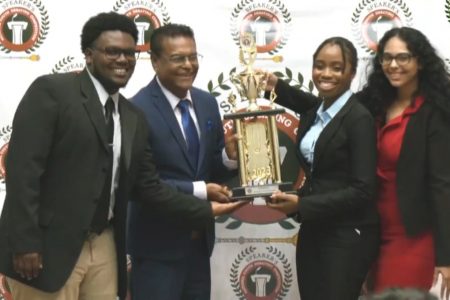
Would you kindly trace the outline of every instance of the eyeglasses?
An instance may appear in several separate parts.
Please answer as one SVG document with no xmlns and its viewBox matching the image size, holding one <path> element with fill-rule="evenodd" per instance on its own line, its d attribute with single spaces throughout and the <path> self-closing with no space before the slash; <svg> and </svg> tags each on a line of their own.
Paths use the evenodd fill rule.
<svg viewBox="0 0 450 300">
<path fill-rule="evenodd" d="M 186 55 L 173 55 L 168 57 L 167 60 L 175 65 L 182 65 L 187 61 L 192 64 L 198 64 L 201 60 L 203 57 L 202 55 L 197 53 L 198 54 Z"/>
<path fill-rule="evenodd" d="M 104 53 L 105 57 L 112 60 L 116 60 L 117 59 L 123 54 L 126 59 L 131 60 L 137 60 L 139 57 L 140 52 L 139 50 L 131 49 L 123 49 L 115 47 L 106 47 L 103 49 L 97 48 L 93 48 L 93 49 L 98 51 Z"/>
<path fill-rule="evenodd" d="M 390 53 L 385 53 L 380 56 L 379 61 L 382 65 L 386 66 L 391 64 L 394 59 L 399 66 L 403 66 L 409 63 L 410 62 L 412 57 L 414 57 L 415 56 L 410 53 L 399 53 L 395 55 L 389 54 Z"/>
</svg>

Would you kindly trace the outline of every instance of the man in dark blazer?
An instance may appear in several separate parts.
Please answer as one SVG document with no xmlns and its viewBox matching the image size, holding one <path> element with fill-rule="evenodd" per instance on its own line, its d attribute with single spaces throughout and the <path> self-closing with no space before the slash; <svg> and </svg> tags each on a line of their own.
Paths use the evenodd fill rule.
<svg viewBox="0 0 450 300">
<path fill-rule="evenodd" d="M 199 67 L 199 58 L 192 29 L 185 25 L 167 24 L 155 30 L 151 37 L 151 61 L 156 74 L 155 78 L 135 95 L 131 101 L 145 113 L 150 129 L 149 137 L 158 170 L 162 179 L 181 192 L 198 196 L 200 199 L 221 201 L 227 189 L 213 182 L 223 182 L 231 172 L 224 166 L 223 157 L 228 162 L 226 154 L 222 153 L 224 148 L 224 137 L 221 119 L 216 99 L 208 93 L 192 86 Z M 209 260 L 214 244 L 214 221 L 199 230 L 176 227 L 168 218 L 141 209 L 139 203 L 130 203 L 128 249 L 132 259 L 131 284 L 131 292 L 133 300 L 149 299 L 150 294 L 154 300 L 196 299 L 201 300 L 210 299 L 210 265 Z M 190 116 L 195 124 L 194 133 L 199 138 L 199 147 L 193 158 L 189 151 L 190 142 L 182 121 L 183 117 L 179 104 L 185 98 L 189 103 Z"/>
<path fill-rule="evenodd" d="M 39 77 L 31 84 L 16 111 L 6 164 L 6 198 L 0 221 L 0 272 L 7 275 L 14 300 L 65 299 L 124 299 L 126 292 L 126 272 L 125 233 L 128 198 L 143 202 L 142 208 L 162 215 L 183 227 L 200 228 L 211 222 L 213 213 L 224 212 L 233 205 L 202 202 L 194 197 L 181 194 L 160 183 L 147 139 L 148 129 L 144 115 L 119 94 L 119 88 L 124 87 L 133 73 L 136 61 L 137 28 L 131 19 L 116 13 L 102 13 L 90 19 L 83 27 L 81 43 L 87 66 L 80 74 L 56 74 Z"/>
</svg>

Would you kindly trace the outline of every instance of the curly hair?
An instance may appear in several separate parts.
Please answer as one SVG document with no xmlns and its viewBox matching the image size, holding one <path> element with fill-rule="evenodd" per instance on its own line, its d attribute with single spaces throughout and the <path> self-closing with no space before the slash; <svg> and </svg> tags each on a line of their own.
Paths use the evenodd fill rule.
<svg viewBox="0 0 450 300">
<path fill-rule="evenodd" d="M 135 42 L 137 42 L 138 35 L 138 31 L 136 26 L 134 22 L 128 17 L 124 15 L 113 12 L 106 13 L 101 13 L 97 15 L 90 18 L 84 25 L 82 30 L 81 39 L 81 49 L 83 54 L 87 48 L 92 47 L 93 44 L 101 34 L 105 31 L 114 31 L 116 30 L 128 33 L 132 36 Z"/>
<path fill-rule="evenodd" d="M 163 39 L 168 37 L 172 38 L 177 37 L 185 37 L 193 39 L 195 41 L 193 30 L 188 26 L 181 24 L 169 23 L 158 28 L 153 31 L 150 40 L 150 51 L 152 55 L 158 56 L 162 53 L 163 49 L 162 43 Z"/>
<path fill-rule="evenodd" d="M 397 88 L 393 87 L 386 77 L 381 66 L 380 59 L 383 55 L 386 44 L 392 37 L 397 37 L 406 43 L 407 47 L 411 54 L 417 58 L 420 68 L 418 71 L 418 87 L 414 95 L 423 95 L 426 101 L 431 103 L 448 114 L 450 114 L 450 81 L 444 61 L 438 56 L 435 49 L 424 34 L 416 29 L 408 27 L 401 27 L 388 30 L 378 44 L 378 51 L 372 60 L 372 73 L 369 75 L 367 83 L 361 93 L 360 101 L 371 111 L 374 116 L 381 117 L 385 115 L 386 110 L 395 99 L 397 94 Z"/>
</svg>

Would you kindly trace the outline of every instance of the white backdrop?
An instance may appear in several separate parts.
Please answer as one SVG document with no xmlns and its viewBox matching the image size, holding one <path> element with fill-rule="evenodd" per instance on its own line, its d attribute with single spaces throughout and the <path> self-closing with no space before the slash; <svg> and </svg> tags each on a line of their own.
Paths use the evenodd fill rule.
<svg viewBox="0 0 450 300">
<path fill-rule="evenodd" d="M 148 37 L 154 27 L 168 22 L 183 23 L 192 27 L 196 35 L 198 52 L 204 55 L 195 85 L 215 93 L 224 114 L 230 110 L 226 100 L 230 85 L 228 76 L 231 69 L 238 67 L 238 49 L 236 41 L 241 31 L 251 30 L 252 25 L 258 24 L 259 56 L 256 67 L 276 71 L 292 84 L 311 90 L 310 74 L 312 54 L 320 42 L 329 36 L 340 35 L 353 40 L 360 56 L 360 66 L 353 87 L 356 91 L 365 80 L 366 64 L 375 49 L 378 31 L 380 36 L 388 27 L 407 25 L 423 30 L 447 62 L 450 48 L 450 0 L 348 0 L 344 1 L 324 0 L 232 0 L 193 0 L 189 1 L 171 0 L 89 0 L 66 1 L 34 0 L 0 0 L 0 79 L 2 90 L 0 97 L 0 162 L 2 162 L 12 128 L 11 123 L 15 108 L 32 80 L 39 75 L 55 72 L 79 71 L 84 65 L 79 38 L 82 26 L 89 17 L 100 12 L 114 10 L 128 15 L 142 26 L 142 42 L 140 48 L 144 51 L 148 49 Z M 233 215 L 217 219 L 217 244 L 212 258 L 213 270 L 213 299 L 298 299 L 294 259 L 296 234 L 298 226 L 292 219 L 288 219 L 261 206 L 245 207 Z M 286 163 L 293 155 L 293 141 L 295 137 L 296 119 L 293 115 L 287 114 L 278 118 L 278 125 L 281 132 L 281 149 L 283 161 L 283 179 L 298 183 L 300 177 L 293 158 L 292 163 Z M 131 97 L 154 76 L 147 54 L 142 54 L 133 77 L 123 92 L 124 96 Z M 4 181 L 0 178 L 0 209 L 4 196 Z M 4 175 L 3 163 L 0 163 L 0 176 Z"/>
</svg>

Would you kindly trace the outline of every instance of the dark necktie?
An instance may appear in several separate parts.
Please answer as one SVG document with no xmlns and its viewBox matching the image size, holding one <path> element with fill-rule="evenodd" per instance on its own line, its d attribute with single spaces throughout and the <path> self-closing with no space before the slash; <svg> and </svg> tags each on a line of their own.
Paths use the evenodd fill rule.
<svg viewBox="0 0 450 300">
<path fill-rule="evenodd" d="M 189 155 L 192 162 L 195 167 L 197 166 L 198 159 L 199 143 L 199 139 L 197 131 L 193 120 L 189 112 L 189 104 L 190 106 L 189 100 L 182 100 L 177 104 L 181 112 L 183 130 L 185 135 Z"/>
<path fill-rule="evenodd" d="M 112 177 L 113 165 L 113 146 L 114 126 L 113 113 L 115 110 L 115 106 L 113 101 L 110 96 L 105 103 L 105 117 L 106 133 L 108 145 L 108 166 L 105 171 L 106 173 L 105 180 L 102 193 L 97 206 L 91 225 L 91 230 L 99 234 L 108 226 L 108 219 L 110 202 L 111 192 Z"/>
<path fill-rule="evenodd" d="M 111 97 L 109 97 L 106 102 L 105 105 L 105 120 L 107 131 L 107 136 L 108 142 L 111 146 L 113 143 L 114 129 L 114 125 L 113 114 L 115 110 L 115 106 L 113 101 Z"/>
</svg>

